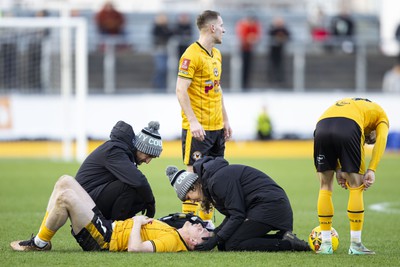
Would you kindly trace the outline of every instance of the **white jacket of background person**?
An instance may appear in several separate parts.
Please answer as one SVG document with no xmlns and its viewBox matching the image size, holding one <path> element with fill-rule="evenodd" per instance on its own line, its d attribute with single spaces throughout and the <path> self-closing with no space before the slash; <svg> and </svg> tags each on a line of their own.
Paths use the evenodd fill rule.
<svg viewBox="0 0 400 267">
<path fill-rule="evenodd" d="M 384 75 L 382 87 L 383 92 L 400 93 L 400 63 L 396 65 L 392 68 L 393 69 L 388 70 Z"/>
</svg>

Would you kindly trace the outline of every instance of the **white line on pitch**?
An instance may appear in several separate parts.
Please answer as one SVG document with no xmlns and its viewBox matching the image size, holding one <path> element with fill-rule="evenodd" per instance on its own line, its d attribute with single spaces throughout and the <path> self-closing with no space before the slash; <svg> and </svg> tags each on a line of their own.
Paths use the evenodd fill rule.
<svg viewBox="0 0 400 267">
<path fill-rule="evenodd" d="M 370 205 L 369 204 L 369 209 L 374 211 L 386 213 L 393 213 L 400 214 L 400 203 L 396 202 L 384 202 L 382 203 L 378 203 Z"/>
</svg>

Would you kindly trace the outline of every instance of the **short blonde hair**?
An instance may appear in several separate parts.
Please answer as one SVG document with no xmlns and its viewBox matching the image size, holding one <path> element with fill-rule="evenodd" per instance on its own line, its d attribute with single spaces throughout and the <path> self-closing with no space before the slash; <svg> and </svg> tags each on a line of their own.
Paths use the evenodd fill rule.
<svg viewBox="0 0 400 267">
<path fill-rule="evenodd" d="M 216 11 L 208 10 L 206 10 L 197 17 L 197 26 L 199 30 L 203 29 L 210 21 L 217 20 L 220 15 L 220 13 Z"/>
</svg>

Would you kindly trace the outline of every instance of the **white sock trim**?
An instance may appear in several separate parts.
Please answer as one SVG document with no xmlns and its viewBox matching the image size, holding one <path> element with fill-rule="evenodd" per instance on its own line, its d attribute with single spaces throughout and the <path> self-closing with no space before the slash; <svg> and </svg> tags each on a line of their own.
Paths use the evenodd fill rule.
<svg viewBox="0 0 400 267">
<path fill-rule="evenodd" d="M 39 247 L 40 248 L 46 247 L 45 246 L 49 243 L 47 242 L 42 240 L 36 235 L 34 239 L 34 241 L 35 245 Z"/>
<path fill-rule="evenodd" d="M 350 234 L 351 239 L 350 241 L 352 242 L 361 243 L 361 231 L 352 231 L 351 229 Z"/>
<path fill-rule="evenodd" d="M 331 244 L 332 240 L 331 232 L 329 229 L 328 231 L 324 230 L 322 231 L 321 232 L 321 241 L 324 242 L 330 242 Z"/>
</svg>

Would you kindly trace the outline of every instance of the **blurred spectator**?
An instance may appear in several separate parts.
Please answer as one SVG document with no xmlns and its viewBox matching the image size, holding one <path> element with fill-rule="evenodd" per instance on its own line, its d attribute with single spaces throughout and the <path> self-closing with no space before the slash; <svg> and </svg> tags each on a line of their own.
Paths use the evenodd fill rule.
<svg viewBox="0 0 400 267">
<path fill-rule="evenodd" d="M 125 32 L 124 31 L 125 18 L 123 14 L 117 10 L 115 8 L 112 2 L 108 0 L 104 5 L 100 11 L 96 14 L 95 18 L 99 31 L 101 34 L 110 35 L 121 35 Z"/>
<path fill-rule="evenodd" d="M 81 15 L 81 13 L 79 9 L 71 9 L 70 13 L 70 17 L 80 17 Z"/>
<path fill-rule="evenodd" d="M 397 61 L 395 65 L 389 70 L 384 74 L 382 88 L 383 92 L 393 92 L 400 93 L 400 54 L 397 58 Z"/>
<path fill-rule="evenodd" d="M 121 49 L 129 48 L 130 46 L 125 39 L 125 18 L 124 14 L 117 10 L 112 2 L 113 1 L 106 1 L 101 10 L 96 14 L 95 18 L 98 29 L 101 36 L 100 45 L 100 50 L 105 51 L 116 48 Z"/>
<path fill-rule="evenodd" d="M 342 51 L 346 53 L 354 53 L 354 43 L 355 27 L 355 23 L 353 19 L 348 12 L 342 11 L 341 13 L 333 17 L 331 21 L 331 32 L 333 40 L 332 41 L 335 47 L 341 47 Z"/>
<path fill-rule="evenodd" d="M 395 34 L 395 38 L 399 43 L 400 41 L 400 24 L 399 24 L 396 29 Z"/>
<path fill-rule="evenodd" d="M 43 63 L 42 59 L 44 55 L 43 54 L 43 43 L 49 35 L 50 31 L 49 28 L 44 28 L 42 29 L 37 29 L 32 32 L 32 35 L 29 41 L 28 58 L 28 83 L 31 88 L 36 89 L 43 89 L 42 76 Z M 39 18 L 46 17 L 49 15 L 47 10 L 40 10 L 36 12 L 35 17 Z"/>
<path fill-rule="evenodd" d="M 17 83 L 17 42 L 16 35 L 19 34 L 10 29 L 2 29 L 1 32 L 0 55 L 0 68 L 2 71 L 0 75 L 0 86 L 9 89 L 15 88 Z M 15 15 L 11 12 L 4 12 L 2 17 L 12 17 Z"/>
<path fill-rule="evenodd" d="M 267 111 L 267 107 L 265 106 L 263 106 L 261 112 L 258 117 L 257 120 L 257 139 L 260 140 L 268 140 L 272 139 L 272 126 L 270 117 Z"/>
<path fill-rule="evenodd" d="M 153 41 L 154 49 L 154 63 L 155 71 L 153 80 L 153 84 L 154 88 L 159 89 L 166 89 L 167 85 L 167 72 L 168 64 L 167 66 L 168 59 L 168 55 L 167 51 L 169 39 L 173 36 L 173 32 L 170 28 L 168 18 L 166 14 L 162 13 L 156 15 L 152 30 Z"/>
<path fill-rule="evenodd" d="M 178 59 L 179 59 L 186 49 L 192 42 L 192 38 L 193 32 L 191 20 L 190 16 L 186 13 L 180 13 L 178 17 L 178 21 L 176 27 L 175 25 L 174 34 L 177 38 L 178 42 Z"/>
<path fill-rule="evenodd" d="M 268 71 L 270 82 L 281 83 L 285 81 L 284 71 L 285 72 L 284 66 L 285 46 L 290 38 L 290 33 L 287 27 L 286 27 L 284 19 L 281 17 L 274 17 L 268 32 L 269 38 L 269 66 Z"/>
<path fill-rule="evenodd" d="M 395 38 L 398 43 L 399 48 L 400 50 L 400 23 L 399 23 L 396 29 L 395 34 Z M 399 55 L 400 57 L 400 53 L 399 51 Z"/>
<path fill-rule="evenodd" d="M 236 33 L 240 41 L 240 46 L 242 61 L 242 88 L 249 88 L 249 74 L 251 73 L 251 69 L 252 59 L 255 48 L 255 46 L 259 43 L 261 35 L 261 26 L 258 19 L 255 15 L 249 14 L 244 18 L 238 21 L 236 25 Z"/>
<path fill-rule="evenodd" d="M 327 19 L 324 12 L 321 7 L 318 7 L 317 12 L 309 21 L 311 34 L 313 41 L 321 43 L 323 43 L 327 41 L 329 37 L 329 31 L 327 23 Z"/>
</svg>

